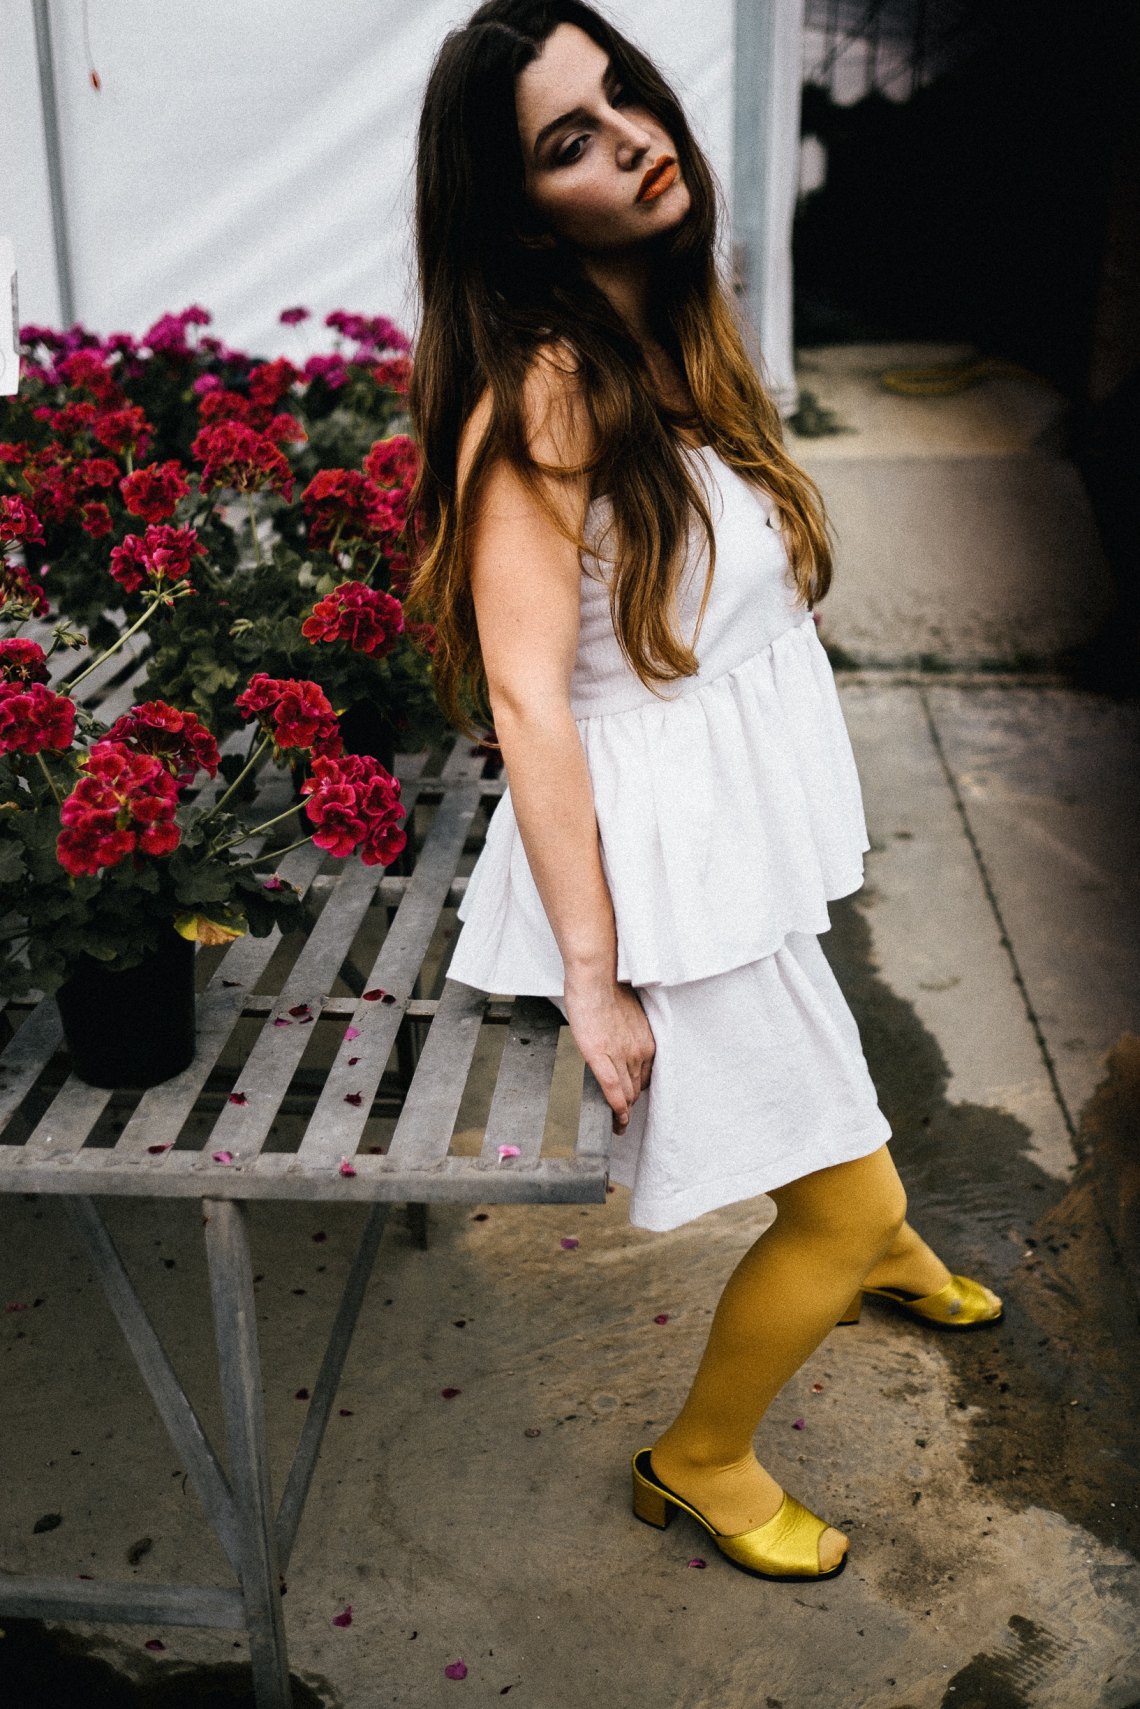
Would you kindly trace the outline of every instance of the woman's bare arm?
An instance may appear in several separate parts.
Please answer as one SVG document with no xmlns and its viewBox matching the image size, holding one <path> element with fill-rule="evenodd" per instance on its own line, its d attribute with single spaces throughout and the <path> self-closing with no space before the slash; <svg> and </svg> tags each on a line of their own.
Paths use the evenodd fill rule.
<svg viewBox="0 0 1140 1709">
<path fill-rule="evenodd" d="M 652 1033 L 636 996 L 616 978 L 617 942 L 612 901 L 602 868 L 592 790 L 585 756 L 571 711 L 569 689 L 578 641 L 581 566 L 573 542 L 565 540 L 509 465 L 497 461 L 483 482 L 470 537 L 471 585 L 489 694 L 518 826 L 534 880 L 562 956 L 565 973 L 564 999 L 573 1035 L 613 1108 L 616 1132 L 627 1124 L 630 1107 L 648 1081 L 653 1052 Z M 582 458 L 586 425 L 572 375 L 541 358 L 530 375 L 524 404 L 533 454 L 545 461 L 567 465 Z M 467 424 L 460 449 L 458 477 L 461 483 L 486 424 L 489 402 L 483 398 Z M 579 522 L 586 502 L 583 484 L 551 487 L 569 520 Z"/>
</svg>

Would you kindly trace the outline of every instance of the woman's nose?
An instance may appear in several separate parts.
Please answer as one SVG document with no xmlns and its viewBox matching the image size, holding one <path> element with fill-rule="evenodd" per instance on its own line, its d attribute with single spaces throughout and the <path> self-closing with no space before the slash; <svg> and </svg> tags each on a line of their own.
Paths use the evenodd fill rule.
<svg viewBox="0 0 1140 1709">
<path fill-rule="evenodd" d="M 653 147 L 653 137 L 646 127 L 619 115 L 618 122 L 618 155 L 622 164 L 635 164 Z"/>
</svg>

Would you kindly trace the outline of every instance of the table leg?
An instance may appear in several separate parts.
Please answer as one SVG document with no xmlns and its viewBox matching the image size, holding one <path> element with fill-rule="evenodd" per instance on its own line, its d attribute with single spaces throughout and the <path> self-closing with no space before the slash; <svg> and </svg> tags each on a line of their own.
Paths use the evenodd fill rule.
<svg viewBox="0 0 1140 1709">
<path fill-rule="evenodd" d="M 246 1206 L 241 1201 L 203 1200 L 206 1243 L 230 1466 L 230 1482 L 237 1511 L 241 1586 L 245 1608 L 257 1709 L 291 1709 L 292 1703 L 282 1606 L 275 1519 L 270 1486 L 264 1406 Z"/>
</svg>

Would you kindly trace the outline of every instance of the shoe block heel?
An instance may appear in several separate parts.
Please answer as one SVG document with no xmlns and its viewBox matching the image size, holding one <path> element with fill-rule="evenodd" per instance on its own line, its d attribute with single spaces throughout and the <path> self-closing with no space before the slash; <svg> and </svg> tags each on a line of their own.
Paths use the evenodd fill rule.
<svg viewBox="0 0 1140 1709">
<path fill-rule="evenodd" d="M 640 1520 L 657 1528 L 665 1529 L 675 1516 L 676 1508 L 664 1495 L 635 1476 L 633 1483 L 633 1512 Z"/>
<path fill-rule="evenodd" d="M 846 1309 L 837 1320 L 838 1325 L 854 1324 L 860 1321 L 863 1301 L 863 1292 L 860 1288 Z"/>
</svg>

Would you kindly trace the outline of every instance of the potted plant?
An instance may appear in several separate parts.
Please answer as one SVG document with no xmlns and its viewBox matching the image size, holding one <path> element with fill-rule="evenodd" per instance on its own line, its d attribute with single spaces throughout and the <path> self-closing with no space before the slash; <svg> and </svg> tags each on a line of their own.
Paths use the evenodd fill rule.
<svg viewBox="0 0 1140 1709">
<path fill-rule="evenodd" d="M 366 864 L 389 864 L 405 845 L 398 781 L 373 757 L 346 755 L 334 709 L 318 683 L 255 673 L 234 702 L 234 716 L 251 724 L 250 740 L 227 785 L 216 793 L 200 788 L 217 777 L 222 762 L 215 736 L 197 714 L 159 699 L 140 702 L 107 727 L 85 709 L 75 691 L 157 613 L 192 596 L 198 545 L 191 530 L 168 530 L 142 551 L 123 545 L 124 559 L 145 579 L 144 612 L 100 652 L 51 682 L 53 667 L 85 643 L 66 621 L 56 622 L 48 646 L 16 632 L 0 640 L 0 995 L 56 991 L 75 1071 L 98 1086 L 147 1086 L 182 1070 L 193 1057 L 193 953 L 196 942 L 215 944 L 296 922 L 300 898 L 248 845 L 292 819 L 300 834 L 271 858 L 309 841 L 341 859 L 357 851 Z M 0 532 L 8 532 L 0 586 L 0 616 L 11 631 L 44 614 L 43 593 L 16 554 L 37 531 L 34 516 L 0 500 Z M 281 813 L 251 825 L 236 808 L 244 781 L 271 759 L 283 764 L 305 758 L 311 767 L 300 799 Z"/>
<path fill-rule="evenodd" d="M 36 516 L 41 534 L 26 540 L 26 570 L 32 584 L 49 586 L 54 607 L 103 646 L 117 634 L 104 570 L 131 539 L 147 543 L 153 530 L 192 530 L 203 551 L 194 571 L 198 597 L 166 605 L 148 628 L 148 692 L 197 713 L 221 741 L 238 726 L 234 695 L 253 670 L 317 681 L 340 715 L 345 748 L 391 758 L 392 747 L 422 747 L 445 734 L 431 686 L 431 625 L 405 622 L 400 600 L 408 579 L 403 526 L 417 455 L 402 409 L 409 371 L 408 340 L 388 319 L 335 312 L 325 321 L 338 337 L 336 347 L 303 360 L 252 358 L 201 332 L 211 317 L 195 306 L 162 318 L 138 341 L 122 333 L 102 340 L 78 325 L 63 333 L 32 325 L 22 328 L 23 370 L 19 398 L 0 402 L 0 489 Z M 281 321 L 294 330 L 308 315 L 300 308 L 283 311 Z M 130 559 L 119 584 L 130 591 Z"/>
</svg>

